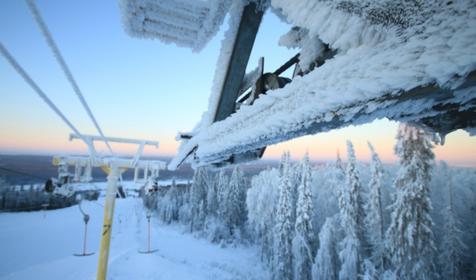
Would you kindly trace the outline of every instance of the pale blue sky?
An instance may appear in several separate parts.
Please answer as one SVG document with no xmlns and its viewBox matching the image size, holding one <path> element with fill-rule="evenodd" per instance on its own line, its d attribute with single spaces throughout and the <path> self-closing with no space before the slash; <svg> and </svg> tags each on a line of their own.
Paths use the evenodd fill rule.
<svg viewBox="0 0 476 280">
<path fill-rule="evenodd" d="M 159 138 L 165 135 L 175 134 L 177 130 L 186 130 L 191 128 L 205 110 L 224 28 L 199 54 L 193 53 L 188 49 L 167 45 L 155 40 L 143 40 L 129 37 L 122 29 L 118 6 L 116 0 L 100 1 L 71 1 L 46 0 L 37 2 L 38 7 L 89 103 L 107 134 L 134 137 L 154 136 Z M 40 86 L 82 131 L 91 133 L 95 131 L 82 110 L 78 101 L 51 54 L 31 16 L 24 1 L 5 0 L 0 3 L 0 39 Z M 0 81 L 2 128 L 8 123 L 16 122 L 18 126 L 27 128 L 30 121 L 42 121 L 42 125 L 56 135 L 62 133 L 55 131 L 61 123 L 18 76 L 2 58 L 0 62 Z M 266 17 L 250 61 L 256 63 L 259 54 L 266 53 L 266 68 L 273 69 L 294 53 L 284 48 L 266 48 L 268 42 L 275 46 L 279 36 L 288 29 L 272 15 Z M 19 111 L 26 115 L 20 116 Z"/>
<path fill-rule="evenodd" d="M 162 150 L 147 152 L 172 155 L 177 145 L 173 140 L 177 131 L 186 131 L 192 128 L 206 109 L 221 41 L 226 24 L 221 29 L 218 35 L 198 54 L 187 49 L 165 44 L 156 40 L 146 40 L 129 37 L 122 28 L 119 9 L 116 0 L 90 1 L 38 0 L 37 5 L 77 81 L 104 131 L 107 135 L 158 140 L 164 144 Z M 67 141 L 69 130 L 32 91 L 3 58 L 0 59 L 0 153 L 52 153 L 68 151 L 84 151 L 83 146 Z M 83 133 L 97 134 L 85 113 L 47 46 L 31 16 L 24 1 L 12 0 L 1 0 L 0 5 L 0 40 L 39 85 Z M 362 147 L 362 157 L 366 159 L 365 143 L 367 139 L 376 142 L 377 149 L 388 155 L 387 161 L 395 160 L 391 155 L 396 123 L 381 121 L 364 127 L 343 129 L 332 133 L 302 138 L 292 142 L 272 147 L 267 156 L 275 156 L 285 149 L 295 150 L 299 157 L 306 148 L 317 160 L 321 154 L 328 159 L 338 148 L 343 149 L 346 138 L 355 139 L 357 147 Z M 260 55 L 265 55 L 265 70 L 272 71 L 297 52 L 277 45 L 278 38 L 291 27 L 279 21 L 273 14 L 268 13 L 265 17 L 256 41 L 250 61 L 254 68 Z M 453 154 L 451 145 L 460 146 L 461 141 L 476 154 L 476 141 L 460 132 L 445 153 Z M 450 162 L 476 165 L 475 159 L 462 158 L 463 154 Z"/>
</svg>

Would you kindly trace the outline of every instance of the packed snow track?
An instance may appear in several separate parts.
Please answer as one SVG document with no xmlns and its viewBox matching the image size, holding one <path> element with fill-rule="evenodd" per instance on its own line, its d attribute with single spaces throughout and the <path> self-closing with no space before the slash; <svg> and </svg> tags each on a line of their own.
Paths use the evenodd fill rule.
<svg viewBox="0 0 476 280">
<path fill-rule="evenodd" d="M 161 225 L 156 218 L 152 217 L 151 238 L 151 247 L 159 251 L 153 254 L 139 254 L 137 250 L 145 250 L 147 245 L 147 225 L 146 212 L 140 199 L 129 198 L 116 200 L 116 207 L 107 279 L 262 279 L 267 278 L 267 273 L 262 266 L 254 248 L 222 248 L 217 245 L 211 245 L 207 240 L 195 238 L 181 226 Z M 82 207 L 90 216 L 87 251 L 97 253 L 88 257 L 76 257 L 72 254 L 82 252 L 84 224 L 77 206 L 51 211 L 12 213 L 0 213 L 0 238 L 2 242 L 0 253 L 0 279 L 82 279 L 95 279 L 96 274 L 100 232 L 103 215 L 102 200 L 96 202 L 85 202 Z"/>
</svg>

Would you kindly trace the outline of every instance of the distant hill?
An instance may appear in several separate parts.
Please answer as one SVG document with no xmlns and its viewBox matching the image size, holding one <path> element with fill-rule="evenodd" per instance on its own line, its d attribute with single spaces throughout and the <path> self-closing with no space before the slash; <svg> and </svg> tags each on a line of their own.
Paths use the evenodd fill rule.
<svg viewBox="0 0 476 280">
<path fill-rule="evenodd" d="M 52 156 L 38 155 L 0 155 L 0 173 L 0 177 L 7 181 L 10 185 L 17 185 L 37 183 L 42 183 L 51 177 L 57 177 L 57 167 L 52 165 Z M 166 179 L 176 178 L 189 179 L 193 178 L 193 170 L 189 164 L 185 164 L 175 171 L 164 170 L 160 172 L 160 179 Z M 277 161 L 262 160 L 242 165 L 242 167 L 247 175 L 253 175 L 268 167 L 273 167 L 278 165 Z M 93 168 L 93 177 L 95 181 L 106 181 L 106 176 L 103 171 L 98 168 Z M 162 160 L 169 162 L 171 157 L 145 157 L 142 159 L 155 160 Z M 123 174 L 123 179 L 130 180 L 133 178 L 133 170 L 129 170 Z M 13 171 L 7 171 L 1 168 L 4 168 Z M 73 172 L 72 167 L 69 171 Z"/>
</svg>

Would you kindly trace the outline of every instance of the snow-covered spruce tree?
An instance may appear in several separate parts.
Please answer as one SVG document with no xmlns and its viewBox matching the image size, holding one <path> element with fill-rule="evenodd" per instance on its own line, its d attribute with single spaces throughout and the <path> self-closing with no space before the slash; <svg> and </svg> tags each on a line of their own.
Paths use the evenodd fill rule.
<svg viewBox="0 0 476 280">
<path fill-rule="evenodd" d="M 306 154 L 301 164 L 301 182 L 298 191 L 297 208 L 296 212 L 295 233 L 293 240 L 293 251 L 294 279 L 299 280 L 312 280 L 312 267 L 315 243 L 314 232 L 312 222 L 314 212 L 312 196 L 310 187 L 311 171 L 308 154 Z"/>
<path fill-rule="evenodd" d="M 177 187 L 174 181 L 165 195 L 160 201 L 158 205 L 159 217 L 161 217 L 164 222 L 169 224 L 173 221 L 178 220 L 179 210 L 180 205 L 179 204 L 179 192 Z"/>
<path fill-rule="evenodd" d="M 344 231 L 344 238 L 340 243 L 341 249 L 339 256 L 341 263 L 341 267 L 339 273 L 339 279 L 357 279 L 361 271 L 362 259 L 363 235 L 362 230 L 362 226 L 364 215 L 361 192 L 361 185 L 358 172 L 356 168 L 356 159 L 352 143 L 347 140 L 348 160 L 346 172 L 346 181 L 345 188 L 343 191 L 342 205 L 340 210 L 342 227 Z"/>
<path fill-rule="evenodd" d="M 255 235 L 259 240 L 261 252 L 261 259 L 272 268 L 274 237 L 274 229 L 276 216 L 276 212 L 279 196 L 279 187 L 280 177 L 279 170 L 275 168 L 264 170 L 252 178 L 251 183 L 251 188 L 247 191 L 246 204 L 247 204 L 248 220 L 250 227 Z"/>
<path fill-rule="evenodd" d="M 199 224 L 200 222 L 201 228 L 198 229 L 200 230 L 203 230 L 205 225 L 206 217 L 207 215 L 206 208 L 205 204 L 206 202 L 205 200 L 201 200 L 199 204 L 198 211 L 198 213 L 196 221 L 198 221 L 197 224 Z"/>
<path fill-rule="evenodd" d="M 345 201 L 345 195 L 344 197 L 345 189 L 345 171 L 343 167 L 342 161 L 340 157 L 340 153 L 338 151 L 336 161 L 332 169 L 332 181 L 336 191 L 339 209 L 342 209 L 344 205 Z"/>
<path fill-rule="evenodd" d="M 289 167 L 290 155 L 291 154 L 287 151 L 281 155 L 281 160 L 280 160 L 278 168 L 281 177 L 284 173 L 285 169 L 285 167 Z"/>
<path fill-rule="evenodd" d="M 240 229 L 243 225 L 246 219 L 246 187 L 244 183 L 244 176 L 242 171 L 240 167 L 235 167 L 232 173 L 229 184 L 227 189 L 226 202 L 226 211 L 225 209 L 226 217 L 225 222 L 231 234 L 235 234 L 237 229 Z"/>
<path fill-rule="evenodd" d="M 190 193 L 190 230 L 193 231 L 202 230 L 205 222 L 206 213 L 203 213 L 206 205 L 207 189 L 207 184 L 209 179 L 207 170 L 201 167 L 196 169 L 194 174 L 193 181 Z M 203 205 L 201 208 L 201 203 Z"/>
<path fill-rule="evenodd" d="M 207 187 L 207 208 L 206 206 L 208 216 L 212 216 L 214 217 L 217 215 L 218 211 L 217 187 L 217 180 L 211 180 L 212 178 L 210 175 L 210 182 L 208 182 Z"/>
<path fill-rule="evenodd" d="M 377 280 L 381 279 L 381 273 L 377 271 L 377 270 L 373 261 L 370 260 L 372 259 L 366 259 L 363 261 L 362 268 L 362 274 L 361 279 L 364 280 Z"/>
<path fill-rule="evenodd" d="M 232 233 L 228 224 L 228 200 L 229 184 L 228 179 L 223 169 L 213 177 L 214 180 L 209 182 L 207 194 L 207 204 L 206 208 L 207 212 L 204 228 L 204 233 L 209 241 L 215 243 L 230 239 Z"/>
<path fill-rule="evenodd" d="M 286 175 L 289 180 L 291 187 L 290 191 L 291 195 L 290 203 L 291 207 L 291 216 L 290 220 L 292 225 L 294 226 L 296 222 L 296 215 L 298 195 L 298 189 L 301 183 L 301 178 L 302 174 L 301 163 L 299 162 L 295 163 L 291 162 L 291 156 L 289 150 L 283 153 L 281 160 L 281 164 L 284 168 L 285 165 L 287 169 L 287 175 Z M 284 170 L 281 170 L 281 176 L 284 176 Z"/>
<path fill-rule="evenodd" d="M 322 280 L 320 279 L 336 280 L 337 278 L 338 260 L 336 244 L 337 243 L 336 236 L 337 216 L 327 218 L 319 233 L 319 250 L 318 250 L 314 260 L 314 264 L 312 270 L 313 280 Z"/>
<path fill-rule="evenodd" d="M 390 269 L 395 272 L 396 278 L 405 280 L 414 279 L 436 279 L 436 274 L 433 259 L 435 251 L 434 239 L 432 229 L 433 224 L 430 214 L 432 208 L 429 196 L 429 185 L 434 156 L 428 136 L 420 129 L 405 124 L 401 124 L 398 131 L 395 151 L 400 159 L 400 170 L 394 183 L 395 191 L 395 201 L 391 206 L 392 212 L 390 225 L 386 233 L 386 247 L 391 265 Z"/>
<path fill-rule="evenodd" d="M 379 276 L 383 272 L 384 232 L 382 201 L 382 188 L 383 166 L 379 158 L 379 157 L 371 143 L 369 141 L 368 145 L 371 152 L 372 158 L 370 165 L 370 177 L 368 198 L 367 199 L 365 205 L 366 214 L 364 220 L 365 229 L 367 240 L 369 244 L 370 254 L 370 261 L 372 262 L 376 272 Z M 368 263 L 366 267 L 371 267 Z"/>
<path fill-rule="evenodd" d="M 226 219 L 226 204 L 228 191 L 229 179 L 227 175 L 226 174 L 224 169 L 221 169 L 216 178 L 217 184 L 216 182 L 217 190 L 217 199 L 218 207 L 217 211 L 218 217 L 221 221 L 225 221 Z"/>
<path fill-rule="evenodd" d="M 280 177 L 279 192 L 279 198 L 276 213 L 276 224 L 274 228 L 275 237 L 274 238 L 274 251 L 273 279 L 278 280 L 289 280 L 293 279 L 292 252 L 293 224 L 291 220 L 292 212 L 292 185 L 290 181 L 289 166 L 288 158 L 284 155 L 282 162 L 282 172 Z"/>
<path fill-rule="evenodd" d="M 190 223 L 191 217 L 191 208 L 190 199 L 191 189 L 191 185 L 192 184 L 188 183 L 185 188 L 185 190 L 181 192 L 181 204 L 179 208 L 179 221 L 182 223 L 186 224 Z"/>
<path fill-rule="evenodd" d="M 302 169 L 302 162 L 292 163 L 290 161 L 290 155 L 288 151 L 287 154 L 287 159 L 289 163 L 289 172 L 290 180 L 292 187 L 291 191 L 292 197 L 291 205 L 293 205 L 292 210 L 292 216 L 291 220 L 294 225 L 296 222 L 297 212 L 296 214 L 297 208 L 298 198 L 299 192 L 298 190 L 301 184 L 303 170 Z M 308 180 L 312 179 L 309 176 Z"/>
<path fill-rule="evenodd" d="M 342 163 L 338 154 L 337 159 L 334 163 L 329 163 L 323 166 L 318 166 L 313 169 L 311 186 L 314 202 L 314 208 L 317 214 L 314 218 L 314 229 L 319 231 L 323 225 L 326 217 L 331 217 L 340 212 L 339 203 L 343 189 L 345 185 L 345 172 L 342 166 Z M 318 234 L 315 230 L 315 236 Z"/>
<path fill-rule="evenodd" d="M 446 185 L 447 205 L 443 210 L 444 224 L 442 233 L 443 237 L 441 248 L 440 261 L 441 275 L 444 279 L 451 280 L 462 279 L 462 259 L 466 246 L 462 240 L 462 232 L 460 229 L 461 224 L 454 209 L 453 189 L 454 187 L 451 172 L 445 162 L 442 162 L 444 175 L 447 181 Z"/>
</svg>

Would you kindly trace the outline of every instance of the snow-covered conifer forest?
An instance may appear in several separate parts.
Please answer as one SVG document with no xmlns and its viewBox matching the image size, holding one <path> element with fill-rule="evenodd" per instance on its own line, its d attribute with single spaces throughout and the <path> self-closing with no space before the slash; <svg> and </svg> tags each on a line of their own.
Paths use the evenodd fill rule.
<svg viewBox="0 0 476 280">
<path fill-rule="evenodd" d="M 186 225 L 187 230 L 199 237 L 222 246 L 255 245 L 261 260 L 271 272 L 271 279 L 474 279 L 476 272 L 476 174 L 474 169 L 448 166 L 445 162 L 435 162 L 429 135 L 417 128 L 402 124 L 398 132 L 395 152 L 399 158 L 399 165 L 383 165 L 379 158 L 378 151 L 369 143 L 372 158 L 370 162 L 359 162 L 355 155 L 352 143 L 348 142 L 347 148 L 348 162 L 343 162 L 337 154 L 336 162 L 318 165 L 311 163 L 307 155 L 299 162 L 291 162 L 289 153 L 284 154 L 277 168 L 269 168 L 250 178 L 244 174 L 239 166 L 231 170 L 210 171 L 204 168 L 197 168 L 191 185 L 179 187 L 174 184 L 167 190 L 160 193 L 154 206 L 160 219 L 166 224 L 179 223 Z"/>
</svg>

